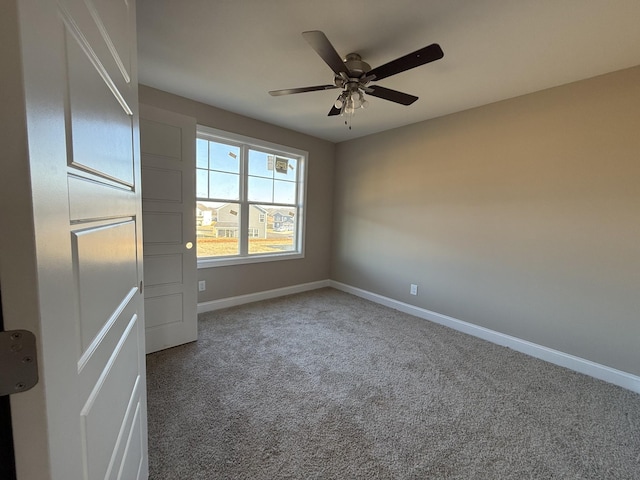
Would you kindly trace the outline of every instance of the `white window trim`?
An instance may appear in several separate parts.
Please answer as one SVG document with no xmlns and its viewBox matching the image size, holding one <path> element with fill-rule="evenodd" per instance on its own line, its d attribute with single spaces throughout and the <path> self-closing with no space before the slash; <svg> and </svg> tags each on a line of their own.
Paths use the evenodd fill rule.
<svg viewBox="0 0 640 480">
<path fill-rule="evenodd" d="M 308 159 L 310 154 L 306 151 L 253 138 L 197 124 L 197 135 L 213 141 L 225 141 L 235 144 L 240 144 L 259 149 L 269 151 L 274 154 L 289 154 L 298 157 L 299 181 L 298 216 L 297 221 L 298 233 L 298 249 L 292 252 L 274 253 L 259 255 L 254 254 L 245 256 L 238 255 L 203 258 L 197 260 L 197 269 L 277 261 L 305 258 L 307 187 Z M 243 185 L 241 189 L 246 188 L 246 177 L 243 172 L 242 179 Z M 248 211 L 240 217 L 248 222 Z M 240 235 L 241 242 L 244 236 Z"/>
</svg>

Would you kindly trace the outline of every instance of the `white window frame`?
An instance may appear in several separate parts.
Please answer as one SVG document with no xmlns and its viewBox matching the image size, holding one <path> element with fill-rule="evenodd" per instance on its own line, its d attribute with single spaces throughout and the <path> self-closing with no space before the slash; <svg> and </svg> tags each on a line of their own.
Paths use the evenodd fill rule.
<svg viewBox="0 0 640 480">
<path fill-rule="evenodd" d="M 240 248 L 240 254 L 229 256 L 210 257 L 198 258 L 198 268 L 209 268 L 214 267 L 304 258 L 305 254 L 306 197 L 308 152 L 306 151 L 204 126 L 197 125 L 197 138 L 228 144 L 240 147 L 240 157 L 241 161 L 240 170 L 240 200 L 231 202 L 239 204 L 241 211 L 239 232 Z M 298 235 L 296 249 L 291 251 L 248 255 L 249 225 L 249 208 L 250 204 L 264 205 L 260 202 L 251 202 L 247 201 L 248 163 L 248 150 L 252 148 L 271 154 L 291 158 L 295 158 L 298 162 L 298 176 L 297 180 L 298 187 L 296 209 Z M 196 197 L 197 201 L 219 201 L 221 200 Z"/>
</svg>

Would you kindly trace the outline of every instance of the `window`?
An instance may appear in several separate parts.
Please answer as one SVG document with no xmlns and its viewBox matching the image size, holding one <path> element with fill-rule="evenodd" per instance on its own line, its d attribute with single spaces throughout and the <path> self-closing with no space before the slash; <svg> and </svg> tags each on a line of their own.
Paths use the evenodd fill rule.
<svg viewBox="0 0 640 480">
<path fill-rule="evenodd" d="M 305 178 L 307 152 L 225 132 L 199 126 L 196 141 L 196 213 L 198 266 L 202 267 L 296 258 L 303 257 Z"/>
</svg>

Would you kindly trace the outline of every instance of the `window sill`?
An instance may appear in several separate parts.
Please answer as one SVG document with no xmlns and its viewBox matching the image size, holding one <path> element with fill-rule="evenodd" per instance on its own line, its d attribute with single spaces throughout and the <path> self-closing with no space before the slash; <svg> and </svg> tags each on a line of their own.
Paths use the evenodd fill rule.
<svg viewBox="0 0 640 480">
<path fill-rule="evenodd" d="M 243 257 L 225 257 L 217 258 L 199 259 L 197 262 L 197 269 L 220 267 L 227 266 L 242 265 L 247 264 L 268 262 L 298 259 L 304 258 L 304 253 L 294 252 L 289 253 L 264 255 L 255 255 Z"/>
</svg>

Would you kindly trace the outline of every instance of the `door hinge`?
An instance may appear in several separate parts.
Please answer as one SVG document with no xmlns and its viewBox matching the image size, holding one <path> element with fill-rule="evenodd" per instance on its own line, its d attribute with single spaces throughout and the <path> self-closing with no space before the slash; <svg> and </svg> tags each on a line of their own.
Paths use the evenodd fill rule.
<svg viewBox="0 0 640 480">
<path fill-rule="evenodd" d="M 35 335 L 29 331 L 23 330 L 0 331 L 0 396 L 4 396 L 22 392 L 30 389 L 38 383 L 38 372 L 36 342 Z"/>
</svg>

